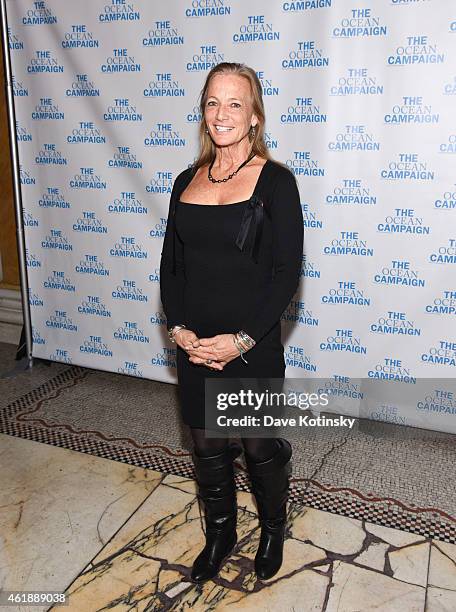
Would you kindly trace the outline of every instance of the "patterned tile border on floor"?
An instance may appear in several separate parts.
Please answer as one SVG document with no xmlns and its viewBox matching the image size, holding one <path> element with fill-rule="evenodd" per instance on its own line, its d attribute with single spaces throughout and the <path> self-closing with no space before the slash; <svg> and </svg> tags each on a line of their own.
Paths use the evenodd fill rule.
<svg viewBox="0 0 456 612">
<path fill-rule="evenodd" d="M 47 397 L 67 383 L 84 373 L 87 369 L 77 366 L 72 366 L 6 406 L 0 409 L 0 432 L 6 434 L 133 465 L 139 467 L 153 469 L 157 471 L 194 479 L 193 465 L 176 457 L 164 455 L 158 448 L 153 452 L 125 447 L 121 448 L 119 444 L 100 439 L 90 439 L 79 434 L 63 431 L 55 431 L 47 427 L 19 422 L 12 422 L 16 413 Z M 330 488 L 315 481 L 291 482 L 290 502 L 299 503 L 309 507 L 360 520 L 364 520 L 379 525 L 403 530 L 420 535 L 456 544 L 456 523 L 442 518 L 437 511 L 414 511 L 404 508 L 399 501 L 392 499 L 384 499 L 366 500 L 361 493 L 352 489 L 332 491 L 324 490 Z M 236 483 L 239 490 L 250 491 L 247 475 L 238 469 Z"/>
</svg>

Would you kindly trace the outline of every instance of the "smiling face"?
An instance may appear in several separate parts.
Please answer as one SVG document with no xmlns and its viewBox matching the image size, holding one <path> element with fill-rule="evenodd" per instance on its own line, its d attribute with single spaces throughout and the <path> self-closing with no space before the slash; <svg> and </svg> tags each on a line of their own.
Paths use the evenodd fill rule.
<svg viewBox="0 0 456 612">
<path fill-rule="evenodd" d="M 257 124 L 258 120 L 253 111 L 249 80 L 234 73 L 220 73 L 213 76 L 210 81 L 207 92 L 207 98 L 204 111 L 204 118 L 211 137 L 216 146 L 228 146 L 236 144 L 247 138 L 251 127 Z"/>
</svg>

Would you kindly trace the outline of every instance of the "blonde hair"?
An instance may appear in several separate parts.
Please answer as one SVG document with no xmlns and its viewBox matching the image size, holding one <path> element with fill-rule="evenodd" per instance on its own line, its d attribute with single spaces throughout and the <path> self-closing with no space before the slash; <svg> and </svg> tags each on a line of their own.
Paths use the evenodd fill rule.
<svg viewBox="0 0 456 612">
<path fill-rule="evenodd" d="M 236 74 L 246 79 L 250 84 L 253 112 L 259 120 L 254 129 L 254 134 L 249 133 L 250 147 L 250 155 L 254 154 L 265 159 L 271 159 L 269 152 L 264 139 L 265 127 L 265 113 L 262 95 L 262 86 L 254 70 L 244 64 L 232 62 L 222 62 L 212 68 L 208 74 L 200 95 L 200 110 L 202 117 L 199 128 L 200 151 L 198 157 L 193 165 L 197 168 L 211 163 L 215 157 L 216 148 L 210 136 L 206 131 L 206 124 L 204 118 L 204 113 L 208 96 L 207 94 L 210 82 L 213 77 L 218 74 Z"/>
</svg>

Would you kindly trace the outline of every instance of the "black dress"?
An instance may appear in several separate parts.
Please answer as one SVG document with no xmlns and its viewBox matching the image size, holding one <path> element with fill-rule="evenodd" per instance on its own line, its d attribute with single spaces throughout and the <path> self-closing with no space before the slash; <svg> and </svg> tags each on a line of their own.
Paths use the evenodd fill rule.
<svg viewBox="0 0 456 612">
<path fill-rule="evenodd" d="M 303 221 L 299 194 L 294 176 L 287 168 L 268 159 L 263 167 L 251 198 L 245 201 L 224 205 L 206 205 L 180 202 L 179 197 L 193 177 L 195 170 L 189 167 L 176 178 L 172 192 L 160 266 L 160 291 L 168 328 L 181 322 L 200 337 L 209 337 L 223 333 L 234 333 L 242 329 L 257 342 L 245 355 L 248 365 L 239 357 L 227 363 L 221 372 L 189 362 L 187 353 L 177 346 L 177 371 L 182 420 L 189 426 L 205 428 L 205 377 L 254 378 L 283 378 L 285 373 L 284 350 L 281 340 L 280 318 L 297 289 L 301 268 L 303 248 Z"/>
</svg>

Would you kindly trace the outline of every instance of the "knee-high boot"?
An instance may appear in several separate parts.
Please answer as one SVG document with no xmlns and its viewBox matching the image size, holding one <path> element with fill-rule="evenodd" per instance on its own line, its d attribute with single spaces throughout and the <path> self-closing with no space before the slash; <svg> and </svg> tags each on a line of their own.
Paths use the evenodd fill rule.
<svg viewBox="0 0 456 612">
<path fill-rule="evenodd" d="M 203 502 L 206 528 L 206 544 L 194 562 L 191 575 L 192 579 L 197 582 L 203 582 L 212 578 L 218 573 L 224 560 L 232 551 L 237 541 L 236 527 L 237 513 L 236 490 L 235 485 L 233 460 L 239 455 L 242 450 L 238 445 L 231 444 L 218 455 L 201 457 L 193 451 L 193 459 L 196 477 L 199 488 L 199 495 Z"/>
<path fill-rule="evenodd" d="M 252 490 L 257 503 L 261 532 L 259 547 L 255 559 L 255 571 L 259 578 L 268 579 L 275 575 L 282 565 L 284 536 L 287 516 L 286 507 L 289 489 L 289 478 L 291 471 L 291 460 L 292 451 L 291 446 L 287 440 L 279 438 L 278 442 L 279 448 L 273 457 L 265 461 L 255 462 L 246 455 L 246 461 L 252 485 Z"/>
</svg>

